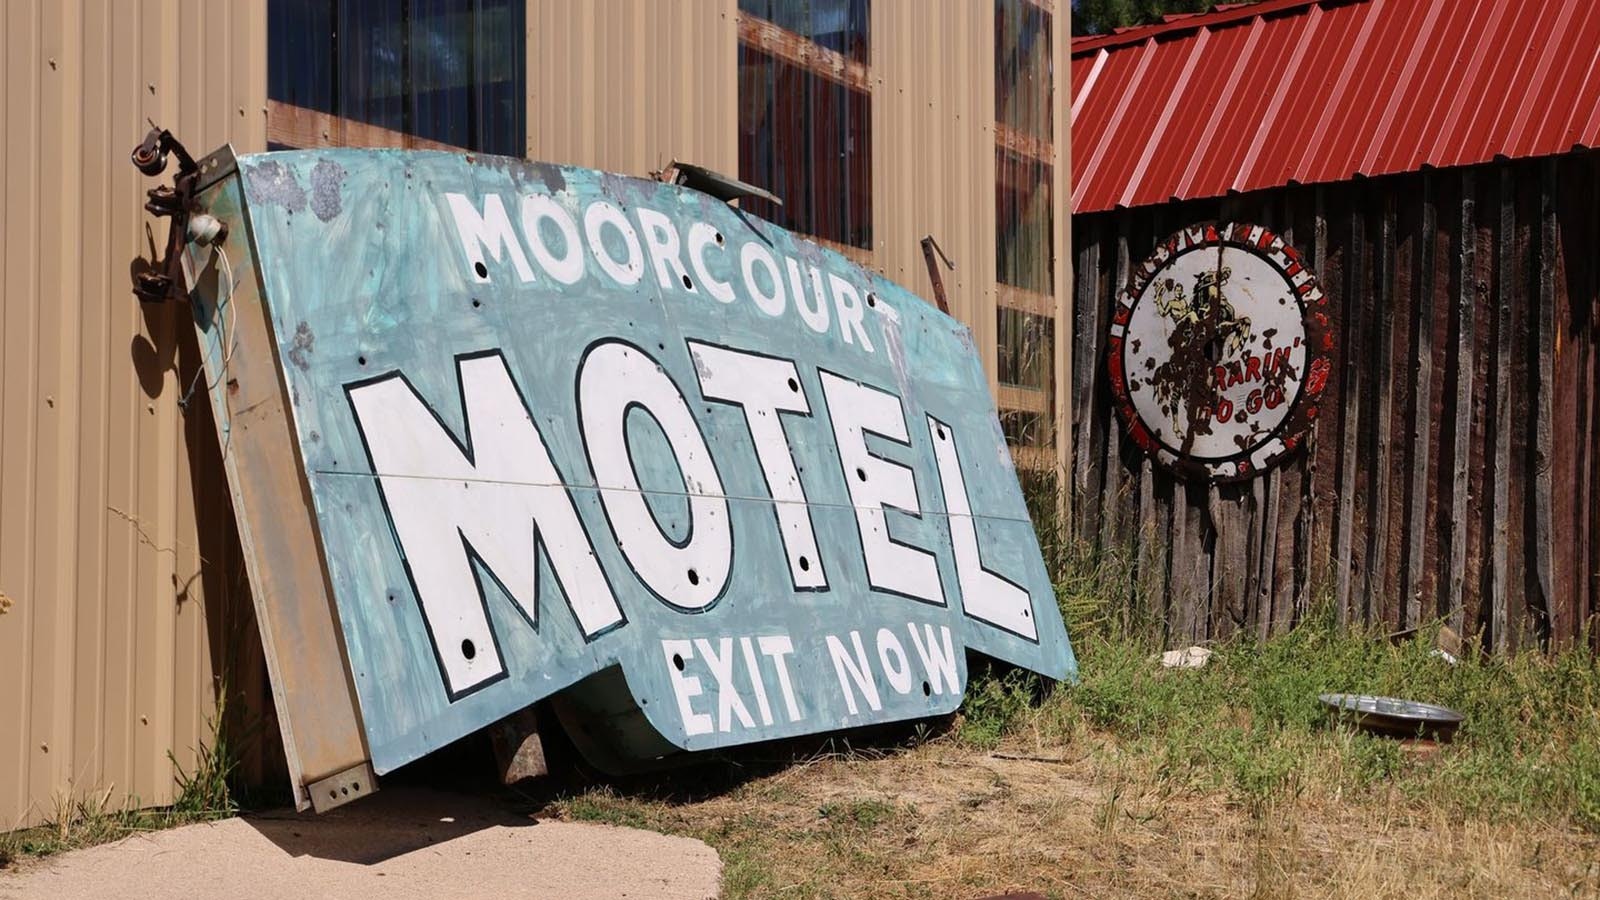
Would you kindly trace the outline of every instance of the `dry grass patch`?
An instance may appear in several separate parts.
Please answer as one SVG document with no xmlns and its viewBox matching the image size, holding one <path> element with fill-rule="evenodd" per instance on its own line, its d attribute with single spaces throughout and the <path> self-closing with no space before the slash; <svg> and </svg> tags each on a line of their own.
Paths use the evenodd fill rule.
<svg viewBox="0 0 1600 900">
<path fill-rule="evenodd" d="M 977 897 L 1024 889 L 1059 897 L 1600 897 L 1600 669 L 1592 652 L 1465 659 L 1455 666 L 1433 655 L 1426 639 L 1396 647 L 1371 635 L 1341 635 L 1323 617 L 1276 641 L 1220 645 L 1204 670 L 1164 670 L 1151 660 L 1152 643 L 1107 620 L 1075 626 L 1083 677 L 1076 686 L 1051 689 L 1026 674 L 974 672 L 962 713 L 935 737 L 896 748 L 802 759 L 782 768 L 734 754 L 728 771 L 684 771 L 657 783 L 577 791 L 549 804 L 548 812 L 569 818 L 618 822 L 699 837 L 722 851 L 728 897 Z M 1322 691 L 1387 693 L 1446 703 L 1468 716 L 1455 744 L 1422 748 L 1333 727 L 1315 698 Z"/>
<path fill-rule="evenodd" d="M 975 897 L 1024 888 L 1052 896 L 1317 897 L 1562 897 L 1600 895 L 1600 838 L 1568 824 L 1526 822 L 1502 824 L 1447 815 L 1392 791 L 1357 802 L 1313 791 L 1262 806 L 1241 802 L 1224 792 L 1176 793 L 1139 765 L 1128 765 L 1114 744 L 1089 738 L 1060 762 L 1029 759 L 1038 748 L 1027 741 L 1008 741 L 996 752 L 980 751 L 950 737 L 877 758 L 842 756 L 807 761 L 701 800 L 648 799 L 600 788 L 555 803 L 549 812 L 574 819 L 612 822 L 701 837 L 722 851 L 728 897 Z"/>
</svg>

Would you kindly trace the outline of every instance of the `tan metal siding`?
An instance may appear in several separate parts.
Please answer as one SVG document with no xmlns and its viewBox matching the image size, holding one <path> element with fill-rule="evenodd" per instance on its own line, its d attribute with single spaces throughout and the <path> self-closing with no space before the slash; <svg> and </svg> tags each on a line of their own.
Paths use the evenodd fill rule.
<svg viewBox="0 0 1600 900">
<path fill-rule="evenodd" d="M 1071 464 L 1073 433 L 1071 415 L 1074 398 L 1072 394 L 1073 350 L 1075 343 L 1072 295 L 1074 280 L 1071 205 L 1073 186 L 1071 181 L 1072 161 L 1070 130 L 1070 111 L 1072 94 L 1070 58 L 1071 3 L 1064 2 L 1053 11 L 1054 137 L 1056 152 L 1054 207 L 1054 237 L 1056 304 L 1055 402 L 1056 470 L 1064 476 Z M 1071 503 L 1070 491 L 1062 491 L 1061 499 L 1063 519 Z"/>
<path fill-rule="evenodd" d="M 943 273 L 953 315 L 969 325 L 997 397 L 997 332 L 996 214 L 994 4 L 936 0 L 924 3 L 887 0 L 873 4 L 871 65 L 874 93 L 873 118 L 875 157 L 873 161 L 875 264 L 890 278 L 931 299 L 933 293 L 919 241 L 931 233 L 958 267 Z M 1056 341 L 1056 459 L 1064 460 L 1070 437 L 1070 320 L 1067 314 L 1071 297 L 1067 67 L 1070 10 L 1062 3 L 1051 7 L 1053 28 L 1055 161 L 1053 189 Z"/>
<path fill-rule="evenodd" d="M 951 0 L 873 3 L 870 35 L 873 94 L 873 168 L 875 264 L 887 276 L 927 298 L 934 296 L 919 242 L 931 233 L 957 267 L 943 273 L 952 314 L 971 327 L 992 387 L 996 387 L 995 261 L 994 4 Z"/>
<path fill-rule="evenodd" d="M 868 264 L 924 296 L 934 296 L 918 242 L 931 233 L 958 266 L 944 275 L 953 313 L 971 327 L 992 385 L 996 385 L 994 6 L 965 0 L 882 0 L 871 5 L 869 78 L 872 90 L 873 250 L 865 256 Z M 530 0 L 528 11 L 528 157 L 646 176 L 675 158 L 738 174 L 737 0 L 674 0 L 670 2 Z M 1053 6 L 1057 159 L 1054 184 L 1058 385 L 1068 384 L 1070 332 L 1065 313 L 1070 295 L 1067 128 L 1069 9 Z M 1056 390 L 1057 435 L 1067 432 L 1060 415 L 1070 406 L 1066 389 Z"/>
<path fill-rule="evenodd" d="M 530 0 L 527 11 L 528 42 L 528 157 L 539 160 L 585 166 L 642 177 L 663 168 L 675 158 L 731 174 L 738 174 L 738 109 L 736 0 L 599 0 L 577 4 L 563 0 Z"/>
<path fill-rule="evenodd" d="M 111 790 L 111 801 L 166 802 L 173 788 L 169 749 L 189 769 L 212 710 L 217 665 L 232 660 L 234 687 L 252 698 L 266 694 L 214 432 L 203 402 L 186 415 L 176 404 L 195 368 L 178 305 L 142 309 L 129 291 L 131 267 L 162 241 L 165 226 L 140 212 L 149 181 L 127 164 L 127 152 L 151 118 L 174 130 L 198 153 L 230 140 L 243 152 L 265 148 L 265 6 L 263 0 L 9 0 L 0 6 L 4 149 L 0 321 L 0 589 L 16 603 L 0 625 L 0 829 L 51 815 L 56 796 Z M 995 371 L 995 214 L 993 6 L 959 0 L 879 0 L 872 12 L 874 266 L 925 296 L 933 296 L 917 241 L 931 232 L 959 266 L 945 275 L 955 314 L 971 325 L 992 381 Z M 576 3 L 530 0 L 528 10 L 529 157 L 644 175 L 676 158 L 738 173 L 737 0 Z M 1066 126 L 1068 9 L 1056 8 L 1056 299 L 1063 305 L 1070 289 Z M 1070 321 L 1057 312 L 1058 417 L 1068 398 Z M 1061 453 L 1070 431 L 1057 426 Z"/>
<path fill-rule="evenodd" d="M 214 705 L 213 678 L 235 623 L 223 622 L 235 551 L 211 425 L 199 403 L 186 418 L 177 402 L 195 362 L 177 340 L 185 323 L 178 303 L 142 309 L 129 290 L 132 267 L 152 254 L 145 226 L 160 247 L 166 227 L 141 212 L 147 180 L 127 162 L 127 152 L 154 118 L 201 152 L 230 139 L 243 150 L 264 148 L 265 8 L 262 2 L 205 3 L 198 0 L 9 0 L 3 6 L 5 36 L 0 45 L 0 118 L 6 121 L 0 317 L 0 588 L 15 604 L 0 624 L 0 829 L 52 816 L 59 796 L 110 793 L 110 801 L 165 802 L 173 795 L 170 752 L 189 770 Z M 260 689 L 244 659 L 240 685 Z"/>
</svg>

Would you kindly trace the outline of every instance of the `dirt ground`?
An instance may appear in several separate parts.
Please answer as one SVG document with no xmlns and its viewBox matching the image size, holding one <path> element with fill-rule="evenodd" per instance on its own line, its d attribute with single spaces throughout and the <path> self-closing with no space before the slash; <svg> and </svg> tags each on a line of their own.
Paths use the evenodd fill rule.
<svg viewBox="0 0 1600 900">
<path fill-rule="evenodd" d="M 704 837 L 723 853 L 726 897 L 891 897 L 974 898 L 1025 890 L 1053 897 L 1380 897 L 1411 898 L 1600 897 L 1600 838 L 1576 828 L 1455 818 L 1395 796 L 1350 801 L 1309 789 L 1278 804 L 1253 808 L 1217 793 L 1174 790 L 1093 747 L 1037 754 L 1019 743 L 987 753 L 942 742 L 875 758 L 821 758 L 752 779 L 731 790 L 700 798 L 646 799 L 649 792 L 597 790 L 556 804 L 550 811 L 573 820 L 620 822 Z"/>
<path fill-rule="evenodd" d="M 617 898 L 701 900 L 717 896 L 721 866 L 716 852 L 698 840 L 609 825 L 550 821 L 511 812 L 498 800 L 400 787 L 319 817 L 285 811 L 136 835 L 114 843 L 28 862 L 0 873 L 0 897 L 4 900 L 132 900 L 182 898 L 261 898 L 265 900 L 309 900 L 380 897 L 384 900 L 432 900 L 469 895 L 502 898 Z"/>
</svg>

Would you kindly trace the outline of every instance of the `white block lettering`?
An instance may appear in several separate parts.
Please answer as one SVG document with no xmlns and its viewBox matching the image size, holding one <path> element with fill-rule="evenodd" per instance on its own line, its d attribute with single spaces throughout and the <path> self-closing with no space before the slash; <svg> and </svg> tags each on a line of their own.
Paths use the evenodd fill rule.
<svg viewBox="0 0 1600 900">
<path fill-rule="evenodd" d="M 508 255 L 521 281 L 525 283 L 533 281 L 534 275 L 515 233 L 500 196 L 491 193 L 484 198 L 484 210 L 481 216 L 468 197 L 458 193 L 446 193 L 445 197 L 463 249 L 467 258 L 470 278 L 479 284 L 490 281 L 484 251 L 488 250 L 489 258 L 499 264 L 503 253 Z"/>
<path fill-rule="evenodd" d="M 850 631 L 854 652 L 853 656 L 836 635 L 827 635 L 825 639 L 848 710 L 851 715 L 859 714 L 855 693 L 851 686 L 852 680 L 872 711 L 879 711 L 883 706 L 859 631 Z"/>
<path fill-rule="evenodd" d="M 707 608 L 720 597 L 731 572 L 733 540 L 725 492 L 704 437 L 681 392 L 659 364 L 640 349 L 619 341 L 606 341 L 594 345 L 585 353 L 578 375 L 579 416 L 586 449 L 606 513 L 622 551 L 641 581 L 662 600 L 678 609 L 696 611 Z M 627 420 L 635 407 L 652 417 L 664 432 L 688 493 L 689 533 L 685 540 L 676 543 L 661 529 L 641 489 L 627 437 Z"/>
<path fill-rule="evenodd" d="M 623 286 L 633 286 L 642 279 L 644 262 L 638 236 L 631 224 L 620 209 L 607 201 L 593 201 L 587 208 L 584 215 L 585 232 L 590 249 L 596 261 L 607 275 Z M 608 225 L 621 236 L 626 252 L 625 258 L 619 261 L 610 255 L 603 242 L 604 230 Z"/>
<path fill-rule="evenodd" d="M 576 222 L 568 211 L 549 195 L 531 194 L 524 197 L 521 210 L 521 221 L 524 238 L 528 244 L 536 261 L 556 281 L 569 285 L 575 284 L 582 279 L 585 267 L 583 248 Z M 562 238 L 564 255 L 558 256 L 551 250 L 545 240 L 541 224 L 546 221 L 554 223 Z"/>
<path fill-rule="evenodd" d="M 787 714 L 791 722 L 800 721 L 801 715 L 785 657 L 792 654 L 794 650 L 791 640 L 787 635 L 761 636 L 756 640 L 762 654 L 772 660 L 777 672 L 780 689 L 783 695 Z"/>
<path fill-rule="evenodd" d="M 750 637 L 741 637 L 740 644 L 743 656 L 750 675 L 757 700 L 758 710 L 763 725 L 768 726 L 772 725 L 774 721 L 769 701 L 767 697 L 764 681 L 757 659 L 754 643 Z"/>
<path fill-rule="evenodd" d="M 827 588 L 807 500 L 779 413 L 810 414 L 811 410 L 793 362 L 692 341 L 688 344 L 704 397 L 738 406 L 742 411 L 771 497 L 793 585 L 798 589 L 813 590 Z"/>
<path fill-rule="evenodd" d="M 703 691 L 699 677 L 685 674 L 686 662 L 694 657 L 690 640 L 663 640 L 661 644 L 668 672 L 685 732 L 689 736 L 711 733 L 714 729 L 712 717 L 708 714 L 694 712 L 692 698 L 701 695 Z"/>
<path fill-rule="evenodd" d="M 718 705 L 718 730 L 725 733 L 731 731 L 731 720 L 736 716 L 744 728 L 754 728 L 754 721 L 737 691 L 733 678 L 733 669 L 735 660 L 732 637 L 722 637 L 720 641 L 720 649 L 714 649 L 709 641 L 703 638 L 696 638 L 695 644 L 717 683 Z"/>
<path fill-rule="evenodd" d="M 786 304 L 782 279 L 778 265 L 771 252 L 761 243 L 752 241 L 744 244 L 741 250 L 741 269 L 746 290 L 761 311 L 770 316 L 776 317 L 782 315 Z M 772 288 L 770 293 L 761 290 L 755 277 L 755 268 L 757 264 L 766 271 Z"/>
<path fill-rule="evenodd" d="M 852 284 L 835 274 L 829 272 L 828 281 L 834 299 L 843 338 L 846 344 L 852 343 L 852 332 L 862 348 L 869 352 L 875 351 L 863 325 L 865 309 L 860 296 Z"/>
<path fill-rule="evenodd" d="M 899 694 L 908 694 L 912 686 L 912 677 L 908 659 L 903 646 L 891 630 L 887 628 L 880 628 L 876 635 L 877 652 L 880 664 L 892 688 Z M 895 661 L 891 663 L 891 656 Z"/>
<path fill-rule="evenodd" d="M 907 627 L 914 647 L 922 663 L 924 669 L 928 674 L 932 694 L 955 693 L 959 691 L 959 684 L 951 632 L 947 626 L 939 626 L 938 637 L 942 637 L 942 647 L 937 641 L 933 625 L 923 625 L 924 632 L 920 634 L 916 623 L 908 623 Z"/>
<path fill-rule="evenodd" d="M 897 541 L 890 536 L 884 510 L 891 507 L 918 516 L 922 515 L 912 468 L 871 454 L 864 439 L 868 432 L 910 446 L 900 399 L 893 394 L 822 371 L 820 375 L 836 441 L 857 522 L 870 586 L 875 589 L 945 606 L 945 602 L 936 559 L 932 553 Z"/>
<path fill-rule="evenodd" d="M 452 698 L 505 674 L 473 559 L 492 575 L 530 622 L 538 622 L 538 560 L 543 550 L 584 634 L 591 637 L 622 622 L 623 616 L 546 445 L 501 356 L 497 353 L 457 361 L 467 440 L 459 444 L 404 378 L 395 375 L 348 389 L 349 399 Z"/>
<path fill-rule="evenodd" d="M 706 266 L 705 253 L 710 247 L 722 245 L 723 239 L 719 232 L 712 226 L 704 222 L 695 222 L 690 226 L 687 239 L 689 258 L 699 282 L 713 298 L 723 303 L 732 303 L 735 298 L 735 292 L 728 282 L 716 279 L 709 272 Z"/>
<path fill-rule="evenodd" d="M 949 427 L 929 415 L 928 426 L 934 449 L 942 491 L 945 501 L 963 606 L 966 614 L 1031 640 L 1037 640 L 1037 627 L 1033 617 L 1031 597 L 1025 588 L 985 568 L 981 560 L 973 517 L 956 446 L 955 434 Z"/>
<path fill-rule="evenodd" d="M 826 333 L 829 325 L 829 312 L 821 273 L 818 267 L 814 265 L 808 267 L 812 291 L 813 304 L 807 302 L 799 265 L 794 259 L 786 260 L 791 292 L 795 299 L 795 306 L 803 321 L 816 333 Z M 848 334 L 844 335 L 848 342 Z"/>
<path fill-rule="evenodd" d="M 646 247 L 650 255 L 659 285 L 665 290 L 682 290 L 692 293 L 698 293 L 680 258 L 681 251 L 679 235 L 670 218 L 657 210 L 639 207 L 635 211 L 643 230 Z"/>
</svg>

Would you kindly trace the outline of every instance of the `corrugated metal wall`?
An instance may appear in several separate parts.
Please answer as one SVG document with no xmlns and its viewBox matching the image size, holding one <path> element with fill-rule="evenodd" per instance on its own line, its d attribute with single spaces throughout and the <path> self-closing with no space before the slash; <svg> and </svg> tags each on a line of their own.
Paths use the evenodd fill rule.
<svg viewBox="0 0 1600 900">
<path fill-rule="evenodd" d="M 675 158 L 734 175 L 738 173 L 737 114 L 737 0 L 668 0 L 643 4 L 634 0 L 596 0 L 580 4 L 557 0 L 530 0 L 528 11 L 528 157 L 533 159 L 588 167 L 643 177 L 666 167 Z"/>
<path fill-rule="evenodd" d="M 904 2 L 881 0 L 871 6 L 873 246 L 866 262 L 928 299 L 934 297 L 919 241 L 931 233 L 958 267 L 944 274 L 953 314 L 970 326 L 993 385 L 996 371 L 994 4 L 951 0 Z M 737 0 L 673 0 L 657 3 L 610 0 L 588 4 L 532 0 L 529 9 L 529 157 L 645 176 L 677 158 L 735 175 L 738 171 Z M 1067 129 L 1068 11 L 1045 2 L 1054 15 L 1056 167 L 1054 234 L 1058 318 L 1064 322 L 1070 291 Z M 1057 360 L 1070 353 L 1065 325 L 1058 327 Z M 1058 421 L 1070 406 L 1059 392 Z"/>
<path fill-rule="evenodd" d="M 953 315 L 970 326 L 993 387 L 996 376 L 995 179 L 994 4 L 942 0 L 929 3 L 875 3 L 872 10 L 872 74 L 874 94 L 887 100 L 873 103 L 873 128 L 876 151 L 873 168 L 875 228 L 874 262 L 888 277 L 931 299 L 933 291 L 919 242 L 930 233 L 956 264 L 955 270 L 942 272 Z"/>
<path fill-rule="evenodd" d="M 1077 258 L 1075 395 L 1081 399 L 1073 473 L 1078 534 L 1102 547 L 1133 549 L 1145 597 L 1157 598 L 1171 646 L 1221 638 L 1238 631 L 1276 632 L 1300 620 L 1320 597 L 1331 600 L 1341 621 L 1366 622 L 1397 632 L 1437 618 L 1499 650 L 1573 641 L 1600 616 L 1600 501 L 1593 450 L 1600 442 L 1600 391 L 1595 362 L 1600 284 L 1594 250 L 1600 227 L 1600 154 L 1581 152 L 1558 157 L 1272 191 L 1080 216 L 1074 245 Z M 1306 452 L 1263 478 L 1219 487 L 1176 480 L 1125 442 L 1108 395 L 1102 343 L 1116 293 L 1127 283 L 1129 269 L 1181 226 L 1207 221 L 1249 221 L 1272 229 L 1303 251 L 1329 298 L 1336 339 L 1335 372 Z"/>
<path fill-rule="evenodd" d="M 126 162 L 149 117 L 172 129 L 198 154 L 230 140 L 242 153 L 266 148 L 266 14 L 262 0 L 211 4 L 193 0 L 9 0 L 2 4 L 5 144 L 0 361 L 0 589 L 14 604 L 0 623 L 0 830 L 49 817 L 57 796 L 111 790 L 110 801 L 166 802 L 174 788 L 169 750 L 189 769 L 215 705 L 215 678 L 226 663 L 237 697 L 266 708 L 263 671 L 212 425 L 204 402 L 179 409 L 196 367 L 178 304 L 141 308 L 129 290 L 132 271 L 164 242 L 164 224 L 139 211 L 152 184 Z M 971 325 L 991 381 L 995 376 L 995 171 L 993 3 L 879 1 L 872 4 L 874 266 L 929 299 L 933 294 L 918 242 L 932 233 L 958 266 L 945 276 L 954 314 Z M 528 156 L 643 176 L 677 158 L 738 172 L 737 0 L 605 0 L 593 3 L 530 0 L 528 8 Z M 1054 8 L 1056 363 L 1060 385 L 1070 367 L 1067 97 L 1068 8 Z M 267 720 L 254 729 L 253 766 L 273 756 L 278 728 Z M 1057 415 L 1069 405 L 1058 390 Z"/>
<path fill-rule="evenodd" d="M 882 2 L 872 5 L 872 73 L 875 93 L 887 101 L 874 104 L 875 267 L 927 299 L 934 295 L 920 247 L 921 238 L 931 233 L 957 266 L 942 273 L 953 315 L 970 326 L 993 388 L 998 394 L 996 310 L 999 301 L 996 266 L 996 216 L 995 3 L 940 0 L 924 3 Z M 1053 17 L 1055 184 L 1052 192 L 1057 384 L 1065 385 L 1072 354 L 1068 312 L 1071 294 L 1070 160 L 1067 135 L 1069 8 L 1043 2 Z M 1071 400 L 1062 389 L 1052 397 L 1058 438 L 1055 460 L 1025 460 L 1031 463 L 1065 461 Z"/>
<path fill-rule="evenodd" d="M 126 161 L 150 118 L 178 132 L 198 152 L 230 140 L 244 150 L 264 147 L 264 6 L 259 3 L 208 3 L 201 0 L 9 0 L 1 5 L 0 120 L 5 122 L 0 317 L 0 589 L 13 604 L 0 623 L 0 830 L 50 816 L 57 796 L 110 792 L 110 801 L 166 802 L 174 790 L 170 752 L 189 769 L 215 704 L 213 678 L 230 655 L 242 669 L 238 684 L 259 694 L 259 666 L 224 649 L 249 603 L 230 596 L 229 574 L 238 571 L 225 483 L 216 464 L 215 432 L 202 401 L 186 416 L 177 403 L 195 366 L 178 304 L 142 308 L 130 291 L 131 272 L 151 255 L 147 224 L 159 247 L 166 229 L 141 211 L 148 180 Z"/>
</svg>

